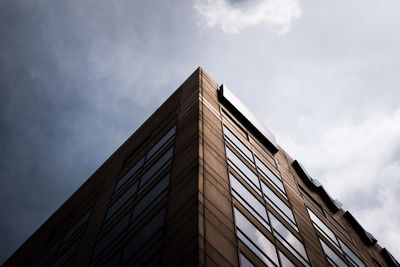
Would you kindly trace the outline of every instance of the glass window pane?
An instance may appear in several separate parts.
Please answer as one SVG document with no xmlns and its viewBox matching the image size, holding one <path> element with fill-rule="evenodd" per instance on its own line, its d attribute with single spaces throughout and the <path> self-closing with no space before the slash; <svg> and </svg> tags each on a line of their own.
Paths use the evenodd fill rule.
<svg viewBox="0 0 400 267">
<path fill-rule="evenodd" d="M 124 217 L 109 230 L 101 239 L 96 242 L 96 246 L 93 253 L 92 257 L 93 259 L 97 258 L 100 254 L 104 255 L 103 251 L 105 251 L 110 250 L 113 246 L 115 244 L 124 237 L 129 222 L 130 214 L 131 213 L 127 213 Z"/>
<path fill-rule="evenodd" d="M 68 240 L 72 239 L 74 235 L 75 235 L 85 226 L 88 221 L 90 215 L 90 211 L 92 210 L 89 210 L 69 229 L 64 236 L 63 242 L 62 242 L 63 244 L 67 242 Z"/>
<path fill-rule="evenodd" d="M 121 250 L 117 250 L 119 251 L 115 253 L 103 266 L 104 267 L 114 267 L 119 265 L 120 257 L 121 259 L 122 252 Z"/>
<path fill-rule="evenodd" d="M 268 265 L 272 262 L 277 265 L 279 265 L 278 260 L 277 253 L 275 247 L 272 242 L 267 239 L 265 235 L 256 228 L 235 206 L 234 210 L 236 225 L 238 230 L 237 233 L 239 239 L 249 247 L 253 252 L 256 255 L 264 262 Z"/>
<path fill-rule="evenodd" d="M 317 217 L 311 210 L 307 208 L 309 214 L 311 219 L 312 220 L 315 227 L 332 245 L 340 251 L 341 251 L 339 244 L 334 233 Z"/>
<path fill-rule="evenodd" d="M 228 162 L 237 173 L 243 177 L 246 181 L 257 193 L 261 195 L 259 180 L 256 174 L 246 165 L 227 147 L 226 146 L 227 159 L 228 157 Z"/>
<path fill-rule="evenodd" d="M 70 246 L 63 252 L 59 255 L 57 255 L 57 261 L 50 265 L 54 267 L 63 266 L 69 266 L 71 263 L 73 259 L 73 257 L 75 253 L 78 248 L 79 243 L 80 239 L 75 240 L 71 246 Z"/>
<path fill-rule="evenodd" d="M 255 196 L 242 185 L 240 181 L 235 178 L 230 172 L 229 174 L 233 196 L 256 218 L 260 223 L 270 231 L 271 231 L 268 223 L 268 219 L 265 207 Z"/>
<path fill-rule="evenodd" d="M 240 266 L 243 267 L 255 267 L 255 265 L 245 256 L 240 252 L 239 251 L 239 256 Z"/>
<path fill-rule="evenodd" d="M 362 260 L 356 255 L 354 253 L 351 249 L 338 238 L 340 244 L 342 249 L 345 254 L 346 258 L 354 265 L 359 267 L 363 267 L 365 266 Z"/>
<path fill-rule="evenodd" d="M 273 207 L 278 213 L 280 215 L 297 231 L 298 231 L 292 210 L 273 192 L 270 188 L 261 181 L 262 189 L 263 189 L 264 197 L 267 203 Z"/>
<path fill-rule="evenodd" d="M 340 267 L 344 266 L 348 266 L 330 247 L 323 241 L 320 239 L 319 238 L 322 247 L 326 256 L 327 256 L 328 260 L 332 265 L 332 263 L 336 266 Z"/>
<path fill-rule="evenodd" d="M 274 215 L 269 212 L 269 215 L 272 227 L 274 230 L 274 235 L 288 250 L 292 252 L 295 257 L 301 261 L 304 265 L 309 266 L 309 261 L 304 247 L 301 241 L 288 230 Z"/>
<path fill-rule="evenodd" d="M 140 188 L 139 192 L 142 192 L 148 184 L 156 178 L 158 174 L 159 174 L 166 169 L 171 162 L 172 160 L 173 153 L 173 149 L 172 147 L 162 155 L 150 168 L 146 170 L 146 171 L 142 176 L 140 184 Z"/>
<path fill-rule="evenodd" d="M 155 255 L 152 255 L 148 261 L 141 266 L 143 267 L 156 267 L 161 266 L 161 251 L 157 251 Z"/>
<path fill-rule="evenodd" d="M 239 140 L 224 124 L 223 129 L 224 133 L 228 142 L 237 149 L 240 154 L 249 161 L 249 163 L 255 166 L 254 161 L 253 155 L 250 149 Z"/>
<path fill-rule="evenodd" d="M 114 192 L 115 192 L 113 196 L 115 196 L 117 192 L 119 192 L 121 188 L 122 190 L 123 185 L 124 185 L 134 178 L 139 171 L 143 165 L 144 159 L 144 157 L 142 157 L 119 179 L 115 187 Z"/>
<path fill-rule="evenodd" d="M 270 182 L 272 186 L 273 186 L 286 198 L 287 198 L 285 189 L 283 184 L 281 180 L 271 171 L 270 170 L 257 156 L 255 156 L 256 160 L 256 165 L 257 163 L 258 170 L 264 178 L 266 178 L 268 182 Z"/>
<path fill-rule="evenodd" d="M 284 267 L 296 267 L 282 252 L 278 250 L 279 257 L 281 262 L 281 266 Z"/>
<path fill-rule="evenodd" d="M 37 267 L 41 266 L 45 266 L 49 264 L 46 263 L 49 263 L 55 256 L 58 248 L 61 242 L 61 240 L 59 240 L 46 251 L 44 255 L 40 257 L 35 265 Z"/>
<path fill-rule="evenodd" d="M 151 191 L 149 192 L 135 205 L 131 221 L 131 228 L 133 228 L 144 216 L 164 198 L 167 194 L 168 187 L 169 183 L 169 174 L 168 174 L 164 177 L 163 177 L 159 183 L 153 187 Z"/>
<path fill-rule="evenodd" d="M 129 265 L 134 263 L 136 261 L 150 248 L 159 240 L 162 238 L 162 229 L 164 224 L 165 218 L 165 207 L 156 214 L 126 243 L 124 250 L 122 260 L 124 267 L 129 261 Z"/>
<path fill-rule="evenodd" d="M 111 218 L 118 214 L 119 211 L 123 211 L 121 210 L 128 205 L 130 201 L 128 200 L 132 200 L 135 196 L 137 191 L 138 185 L 138 181 L 137 181 L 131 185 L 129 189 L 122 194 L 109 208 L 106 215 L 105 220 L 107 222 L 111 221 Z"/>
<path fill-rule="evenodd" d="M 176 126 L 174 126 L 155 144 L 154 144 L 152 148 L 151 147 L 147 153 L 146 160 L 146 164 L 151 161 L 151 159 L 155 157 L 157 152 L 161 151 L 162 148 L 166 147 L 173 138 L 175 134 L 176 128 Z"/>
</svg>

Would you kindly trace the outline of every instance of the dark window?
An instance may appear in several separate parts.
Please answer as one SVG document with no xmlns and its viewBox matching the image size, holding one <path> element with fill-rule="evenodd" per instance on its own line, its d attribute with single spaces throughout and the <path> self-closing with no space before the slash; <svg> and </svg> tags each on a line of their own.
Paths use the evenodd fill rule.
<svg viewBox="0 0 400 267">
<path fill-rule="evenodd" d="M 78 248 L 79 243 L 80 239 L 78 239 L 74 241 L 72 245 L 71 245 L 64 251 L 58 255 L 57 254 L 57 259 L 51 266 L 57 267 L 60 266 L 68 266 L 72 263 L 73 257 L 75 253 Z"/>
<path fill-rule="evenodd" d="M 226 147 L 226 151 L 229 165 L 240 175 L 241 175 L 244 180 L 259 194 L 261 195 L 260 185 L 258 177 L 250 168 L 237 157 L 235 153 L 231 151 L 228 147 Z"/>
<path fill-rule="evenodd" d="M 48 263 L 52 260 L 53 260 L 56 255 L 57 250 L 61 242 L 61 240 L 58 240 L 55 244 L 50 247 L 44 255 L 40 257 L 35 265 L 36 266 L 47 266 L 47 262 Z"/>
<path fill-rule="evenodd" d="M 237 230 L 237 235 L 240 240 L 257 256 L 267 265 L 279 265 L 276 249 L 273 243 L 260 231 L 234 206 L 234 212 Z"/>
<path fill-rule="evenodd" d="M 229 173 L 230 181 L 232 189 L 232 193 L 235 198 L 266 228 L 271 231 L 270 227 L 268 224 L 268 219 L 265 207 L 251 192 L 247 190 L 245 186 L 243 186 L 239 180 L 234 177 L 231 173 Z"/>
<path fill-rule="evenodd" d="M 76 222 L 75 222 L 73 226 L 65 233 L 62 244 L 64 244 L 73 239 L 78 235 L 80 234 L 83 229 L 86 225 L 90 216 L 90 214 L 91 210 L 89 210 Z"/>
<path fill-rule="evenodd" d="M 130 181 L 134 179 L 141 169 L 142 165 L 143 167 L 144 157 L 142 157 L 120 178 L 116 184 L 114 191 L 113 197 L 115 197 L 118 193 L 123 187 L 125 185 Z"/>
<path fill-rule="evenodd" d="M 288 230 L 273 214 L 269 213 L 269 215 L 274 235 L 296 258 L 306 266 L 310 266 L 309 263 L 308 257 L 306 253 L 305 249 L 301 241 Z"/>
<path fill-rule="evenodd" d="M 139 192 L 142 192 L 150 182 L 154 180 L 159 174 L 167 168 L 172 161 L 173 151 L 173 147 L 172 147 L 166 151 L 151 167 L 144 172 L 141 179 Z"/>
<path fill-rule="evenodd" d="M 147 214 L 166 196 L 168 192 L 169 178 L 169 174 L 162 178 L 160 182 L 151 189 L 135 206 L 133 210 L 133 214 L 131 220 L 131 228 L 137 225 L 138 222 Z"/>
<path fill-rule="evenodd" d="M 146 164 L 147 164 L 164 148 L 172 141 L 175 135 L 176 127 L 177 126 L 173 126 L 161 139 L 148 150 L 146 157 Z"/>
<path fill-rule="evenodd" d="M 122 260 L 123 265 L 129 266 L 134 264 L 138 260 L 156 243 L 162 238 L 163 232 L 163 228 L 165 220 L 165 215 L 166 211 L 164 207 L 154 215 L 125 245 Z"/>
<path fill-rule="evenodd" d="M 119 265 L 120 260 L 122 253 L 122 252 L 123 251 L 119 250 L 102 266 L 105 267 L 114 267 Z"/>
<path fill-rule="evenodd" d="M 129 223 L 130 213 L 127 213 L 119 222 L 114 225 L 113 226 L 108 232 L 101 237 L 101 239 L 96 242 L 96 244 L 92 257 L 94 259 L 98 258 L 101 255 L 105 255 L 108 251 L 112 249 L 114 245 L 118 243 L 126 234 L 127 227 Z"/>
<path fill-rule="evenodd" d="M 291 209 L 272 191 L 269 187 L 262 182 L 261 181 L 265 201 L 283 218 L 297 231 L 298 231 L 293 213 Z"/>
<path fill-rule="evenodd" d="M 138 186 L 138 181 L 137 181 L 131 185 L 129 189 L 122 194 L 109 208 L 106 215 L 105 220 L 106 222 L 110 222 L 112 218 L 116 216 L 123 208 L 127 206 L 130 202 L 136 195 L 137 190 Z"/>
<path fill-rule="evenodd" d="M 244 144 L 224 125 L 223 128 L 226 140 L 233 146 L 237 149 L 237 150 L 244 158 L 248 160 L 249 163 L 255 167 L 254 158 L 253 159 L 253 154 L 249 148 Z"/>
</svg>

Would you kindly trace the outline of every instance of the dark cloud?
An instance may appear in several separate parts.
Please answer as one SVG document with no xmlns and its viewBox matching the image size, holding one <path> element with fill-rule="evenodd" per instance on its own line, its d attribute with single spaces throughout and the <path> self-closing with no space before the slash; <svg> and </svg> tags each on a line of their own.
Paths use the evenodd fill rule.
<svg viewBox="0 0 400 267">
<path fill-rule="evenodd" d="M 61 203 L 79 187 L 102 162 L 106 159 L 197 66 L 201 65 L 218 83 L 225 82 L 277 136 L 278 140 L 292 140 L 295 152 L 297 144 L 308 159 L 299 158 L 300 161 L 316 162 L 327 141 L 320 138 L 325 133 L 342 125 L 341 121 L 352 123 L 367 121 L 376 114 L 389 117 L 398 107 L 399 91 L 396 86 L 399 82 L 398 72 L 400 60 L 398 50 L 400 38 L 394 34 L 400 25 L 394 0 L 387 5 L 352 1 L 349 6 L 301 1 L 302 16 L 291 23 L 291 30 L 287 35 L 278 37 L 265 27 L 245 27 L 238 35 L 225 35 L 213 28 L 197 28 L 197 21 L 201 17 L 192 6 L 200 1 L 177 1 L 139 0 L 134 1 L 74 0 L 62 1 L 40 0 L 12 1 L 0 0 L 0 186 L 2 190 L 0 197 L 0 244 L 0 262 L 7 258 Z M 377 192 L 365 189 L 365 185 L 360 198 L 342 197 L 343 204 L 365 211 L 381 202 L 375 196 L 368 199 L 367 194 Z M 398 152 L 392 153 L 383 144 L 390 139 L 383 137 L 378 143 L 382 154 L 388 155 L 385 166 L 398 163 Z M 314 166 L 324 166 L 323 177 L 337 177 L 331 163 L 333 156 Z M 231 4 L 250 8 L 257 0 L 228 0 Z M 386 245 L 397 244 L 398 229 L 393 228 L 393 234 L 385 235 Z M 358 172 L 345 176 L 349 184 L 355 184 L 360 179 Z M 346 133 L 336 147 L 347 148 L 346 141 L 352 136 Z M 335 197 L 335 188 L 326 188 Z M 365 165 L 363 160 L 350 165 Z M 354 13 L 361 5 L 364 12 Z M 279 143 L 290 152 L 285 143 Z M 307 154 L 311 147 L 314 155 Z M 356 161 L 353 155 L 348 161 Z"/>
</svg>

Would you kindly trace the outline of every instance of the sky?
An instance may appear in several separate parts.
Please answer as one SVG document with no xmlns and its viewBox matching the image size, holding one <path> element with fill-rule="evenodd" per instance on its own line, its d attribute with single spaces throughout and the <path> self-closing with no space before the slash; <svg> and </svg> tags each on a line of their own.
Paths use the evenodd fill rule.
<svg viewBox="0 0 400 267">
<path fill-rule="evenodd" d="M 18 0 L 14 1 L 0 0 L 0 213 L 0 263 L 9 257 L 157 108 L 199 65 L 219 84 L 225 83 L 234 93 L 276 137 L 280 146 L 303 164 L 311 175 L 319 180 L 333 197 L 339 199 L 347 210 L 396 257 L 400 259 L 400 65 L 400 2 L 396 0 L 301 1 L 297 0 L 112 0 Z"/>
</svg>

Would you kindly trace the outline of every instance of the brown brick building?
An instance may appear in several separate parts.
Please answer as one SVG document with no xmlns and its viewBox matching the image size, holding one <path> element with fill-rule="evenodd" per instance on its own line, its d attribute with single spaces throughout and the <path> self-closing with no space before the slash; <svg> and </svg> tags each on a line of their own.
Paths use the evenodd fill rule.
<svg viewBox="0 0 400 267">
<path fill-rule="evenodd" d="M 258 122 L 244 106 L 230 92 L 225 86 L 219 86 L 199 67 L 165 102 L 6 262 L 5 266 L 214 266 L 400 266 L 386 249 L 382 249 L 373 236 L 364 229 L 349 212 L 341 209 L 341 204 L 329 196 L 318 180 L 311 178 L 300 164 L 292 159 L 276 142 L 274 136 Z"/>
</svg>

